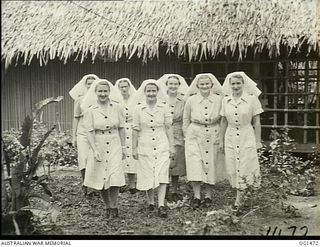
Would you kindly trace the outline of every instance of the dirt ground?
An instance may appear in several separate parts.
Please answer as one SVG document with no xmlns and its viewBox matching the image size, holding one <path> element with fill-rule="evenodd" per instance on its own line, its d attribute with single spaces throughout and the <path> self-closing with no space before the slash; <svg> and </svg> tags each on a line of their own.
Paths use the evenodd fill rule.
<svg viewBox="0 0 320 247">
<path fill-rule="evenodd" d="M 105 212 L 104 205 L 98 193 L 90 198 L 85 198 L 81 193 L 80 187 L 81 183 L 79 172 L 73 168 L 56 170 L 51 174 L 52 178 L 50 185 L 53 192 L 54 203 L 59 205 L 61 211 L 55 223 L 49 221 L 45 222 L 43 221 L 37 227 L 37 234 L 52 235 L 56 234 L 61 235 L 201 235 L 205 234 L 214 235 L 258 235 L 263 236 L 278 235 L 301 236 L 320 235 L 320 217 L 319 202 L 320 196 L 306 197 L 290 196 L 287 203 L 289 203 L 298 209 L 299 217 L 289 218 L 284 216 L 281 210 L 265 210 L 261 212 L 258 210 L 247 215 L 241 215 L 241 224 L 220 225 L 221 221 L 209 221 L 208 218 L 216 212 L 224 211 L 228 209 L 234 200 L 235 192 L 226 184 L 221 184 L 214 189 L 214 202 L 212 206 L 208 208 L 197 210 L 193 210 L 189 204 L 189 200 L 185 200 L 182 206 L 170 209 L 168 218 L 164 219 L 157 217 L 157 211 L 149 213 L 146 209 L 146 204 L 145 195 L 142 191 L 132 195 L 127 191 L 120 194 L 119 201 L 120 205 L 119 210 L 120 217 L 116 219 L 104 219 Z M 180 188 L 186 198 L 192 196 L 191 187 L 184 182 L 181 182 Z"/>
</svg>

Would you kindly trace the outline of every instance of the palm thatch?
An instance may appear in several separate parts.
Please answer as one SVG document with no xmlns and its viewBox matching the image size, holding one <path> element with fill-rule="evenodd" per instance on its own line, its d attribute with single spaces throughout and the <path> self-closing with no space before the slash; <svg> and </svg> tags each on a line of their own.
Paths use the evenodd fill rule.
<svg viewBox="0 0 320 247">
<path fill-rule="evenodd" d="M 75 56 L 82 61 L 91 53 L 93 62 L 97 57 L 105 57 L 117 60 L 123 57 L 130 58 L 134 55 L 141 57 L 144 61 L 159 56 L 159 48 L 162 44 L 167 48 L 167 52 L 186 57 L 190 60 L 208 56 L 213 57 L 219 53 L 230 49 L 233 53 L 237 51 L 240 59 L 245 55 L 249 47 L 254 48 L 255 53 L 267 48 L 270 56 L 277 56 L 280 52 L 280 45 L 299 50 L 302 44 L 308 44 L 309 51 L 318 51 L 320 42 L 318 13 L 319 9 L 318 0 L 210 0 L 146 1 L 127 0 L 129 1 L 2 1 L 2 59 L 5 63 L 6 67 L 20 58 L 28 65 L 35 56 L 39 60 L 41 65 L 52 59 L 57 58 L 66 62 L 71 56 Z"/>
</svg>

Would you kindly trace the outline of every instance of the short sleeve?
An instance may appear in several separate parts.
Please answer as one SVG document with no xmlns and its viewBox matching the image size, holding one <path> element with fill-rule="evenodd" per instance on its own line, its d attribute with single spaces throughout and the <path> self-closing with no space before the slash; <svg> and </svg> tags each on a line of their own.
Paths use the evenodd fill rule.
<svg viewBox="0 0 320 247">
<path fill-rule="evenodd" d="M 84 113 L 84 123 L 85 127 L 89 132 L 94 130 L 94 122 L 93 113 L 93 109 L 87 109 L 89 110 Z"/>
<path fill-rule="evenodd" d="M 141 130 L 140 123 L 141 125 L 140 120 L 140 107 L 138 106 L 136 106 L 133 111 L 133 117 L 132 115 L 133 120 L 132 127 L 133 130 L 139 131 Z"/>
<path fill-rule="evenodd" d="M 74 117 L 77 118 L 81 117 L 83 115 L 81 109 L 80 105 L 81 101 L 78 99 L 74 101 Z"/>
<path fill-rule="evenodd" d="M 169 107 L 168 103 L 166 106 L 165 104 L 164 111 L 164 120 L 165 120 L 164 122 L 166 126 L 171 125 L 172 125 L 173 119 L 173 117 L 169 108 Z"/>
<path fill-rule="evenodd" d="M 225 107 L 226 101 L 224 97 L 222 100 L 220 114 L 220 116 L 225 117 Z"/>
<path fill-rule="evenodd" d="M 125 126 L 125 111 L 123 106 L 119 105 L 118 109 L 119 123 L 119 128 L 124 128 Z"/>
<path fill-rule="evenodd" d="M 253 96 L 252 97 L 252 114 L 253 116 L 261 114 L 263 111 L 261 103 L 258 98 L 259 97 Z"/>
</svg>

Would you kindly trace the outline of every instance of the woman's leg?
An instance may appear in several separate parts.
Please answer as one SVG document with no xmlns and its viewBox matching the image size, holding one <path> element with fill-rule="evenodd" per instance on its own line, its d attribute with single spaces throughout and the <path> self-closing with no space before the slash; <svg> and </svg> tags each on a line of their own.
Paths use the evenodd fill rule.
<svg viewBox="0 0 320 247">
<path fill-rule="evenodd" d="M 166 185 L 168 184 L 162 183 L 161 183 L 158 188 L 158 207 L 164 206 L 166 191 Z"/>
<path fill-rule="evenodd" d="M 113 218 L 118 217 L 118 201 L 119 187 L 113 186 L 109 188 L 110 192 L 110 217 Z"/>
<path fill-rule="evenodd" d="M 201 189 L 201 182 L 197 181 L 192 181 L 194 182 L 191 182 L 193 190 L 194 196 L 195 199 L 199 199 L 199 201 L 201 197 L 200 193 Z"/>
<path fill-rule="evenodd" d="M 110 207 L 113 208 L 117 208 L 118 206 L 118 201 L 119 187 L 118 187 L 113 186 L 109 188 L 110 192 Z"/>
<path fill-rule="evenodd" d="M 146 191 L 147 197 L 147 201 L 148 205 L 153 205 L 155 204 L 154 199 L 154 189 L 150 189 Z"/>
<path fill-rule="evenodd" d="M 105 190 L 104 189 L 100 191 L 101 195 L 102 198 L 105 204 L 107 209 L 110 208 L 110 203 L 111 205 L 110 198 L 110 193 L 109 189 Z"/>
<path fill-rule="evenodd" d="M 173 176 L 171 176 L 172 184 L 172 193 L 175 193 L 175 195 L 178 191 L 178 186 L 179 176 L 177 175 Z"/>
<path fill-rule="evenodd" d="M 106 218 L 109 218 L 110 216 L 110 194 L 109 189 L 105 190 L 103 189 L 100 191 L 101 197 L 103 200 L 105 204 L 106 208 Z"/>
<path fill-rule="evenodd" d="M 133 192 L 135 192 L 136 184 L 136 174 L 132 173 L 128 173 L 127 176 L 128 174 L 128 183 L 131 194 Z"/>
<path fill-rule="evenodd" d="M 163 218 L 166 218 L 167 216 L 167 210 L 165 206 L 164 206 L 166 191 L 167 184 L 161 182 L 158 188 L 158 215 Z"/>
<path fill-rule="evenodd" d="M 207 198 L 211 200 L 212 198 L 212 190 L 213 186 L 209 184 L 205 184 L 205 198 Z"/>
<path fill-rule="evenodd" d="M 80 170 L 82 181 L 83 184 L 85 177 L 85 170 L 87 169 L 84 169 Z M 82 190 L 85 196 L 87 195 L 87 187 L 83 185 L 82 186 Z"/>
<path fill-rule="evenodd" d="M 240 206 L 241 205 L 242 193 L 238 188 L 237 190 L 236 198 L 235 202 L 235 206 Z"/>
<path fill-rule="evenodd" d="M 192 203 L 192 207 L 195 209 L 200 207 L 201 197 L 200 190 L 201 192 L 201 182 L 197 181 L 195 181 L 191 182 L 191 183 L 193 190 L 194 195 L 193 200 L 191 203 Z"/>
</svg>

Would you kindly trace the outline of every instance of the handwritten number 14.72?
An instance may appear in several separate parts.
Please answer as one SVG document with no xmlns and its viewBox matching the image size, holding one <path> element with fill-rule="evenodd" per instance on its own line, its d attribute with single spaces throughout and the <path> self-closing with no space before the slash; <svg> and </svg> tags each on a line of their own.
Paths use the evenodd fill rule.
<svg viewBox="0 0 320 247">
<path fill-rule="evenodd" d="M 300 228 L 299 228 L 295 226 L 291 226 L 286 229 L 291 230 L 292 230 L 292 236 L 295 236 L 297 229 L 299 230 L 297 231 L 305 234 L 301 236 L 306 236 L 308 232 L 308 228 L 307 226 L 303 226 Z M 280 236 L 282 232 L 282 229 L 277 227 L 276 226 L 273 230 L 272 227 L 269 227 L 267 231 L 267 236 L 276 236 L 276 235 Z"/>
</svg>

